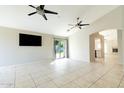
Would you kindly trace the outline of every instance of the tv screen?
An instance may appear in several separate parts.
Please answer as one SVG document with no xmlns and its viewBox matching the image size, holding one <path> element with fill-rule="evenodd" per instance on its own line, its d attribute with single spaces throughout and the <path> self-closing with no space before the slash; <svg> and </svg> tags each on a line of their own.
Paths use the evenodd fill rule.
<svg viewBox="0 0 124 93">
<path fill-rule="evenodd" d="M 38 36 L 34 35 L 24 34 L 20 33 L 19 36 L 19 45 L 22 46 L 42 46 L 42 36 Z"/>
</svg>

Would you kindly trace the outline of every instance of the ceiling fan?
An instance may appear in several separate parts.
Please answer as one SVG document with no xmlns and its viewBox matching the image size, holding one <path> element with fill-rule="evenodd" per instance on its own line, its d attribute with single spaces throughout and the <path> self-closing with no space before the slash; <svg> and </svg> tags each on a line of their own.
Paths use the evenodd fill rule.
<svg viewBox="0 0 124 93">
<path fill-rule="evenodd" d="M 56 12 L 44 9 L 45 5 L 41 5 L 37 7 L 36 7 L 32 5 L 28 5 L 31 7 L 35 9 L 36 9 L 36 11 L 29 14 L 27 15 L 30 16 L 36 14 L 36 13 L 42 15 L 46 21 L 47 20 L 48 20 L 45 14 L 45 13 L 49 14 L 53 14 L 57 15 L 59 13 Z"/>
<path fill-rule="evenodd" d="M 91 24 L 82 24 L 82 20 L 81 22 L 79 16 L 77 19 L 77 23 L 75 24 L 67 24 L 72 27 L 66 31 L 68 31 L 68 32 L 74 28 L 77 28 L 82 29 L 82 26 L 86 26 Z"/>
</svg>

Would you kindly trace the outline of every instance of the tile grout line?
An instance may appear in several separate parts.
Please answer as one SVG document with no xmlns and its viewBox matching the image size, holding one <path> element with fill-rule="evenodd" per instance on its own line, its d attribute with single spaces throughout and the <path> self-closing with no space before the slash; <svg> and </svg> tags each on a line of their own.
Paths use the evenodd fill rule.
<svg viewBox="0 0 124 93">
<path fill-rule="evenodd" d="M 33 78 L 31 74 L 28 75 L 31 77 L 31 78 L 36 88 L 37 88 L 37 84 L 36 84 L 34 79 Z"/>
<path fill-rule="evenodd" d="M 124 74 L 120 80 L 119 85 L 117 87 L 119 88 L 121 83 L 124 78 Z"/>
<path fill-rule="evenodd" d="M 80 76 L 76 78 L 75 79 L 68 82 L 68 83 L 64 84 L 65 85 L 77 79 L 81 77 Z M 59 88 L 61 88 L 52 80 L 50 81 L 53 81 L 55 85 Z M 85 73 L 83 74 L 86 74 L 92 72 L 92 71 L 93 70 L 89 71 Z M 70 72 L 72 72 L 71 70 Z M 61 76 L 63 76 L 62 74 Z M 85 64 L 85 66 L 86 66 L 86 65 Z M 83 67 L 84 67 L 84 66 L 83 65 Z"/>
<path fill-rule="evenodd" d="M 115 66 L 114 64 L 113 66 L 109 67 L 109 70 L 107 66 L 107 70 L 103 73 L 99 76 L 101 77 L 96 78 L 96 80 L 94 80 L 90 86 L 88 87 L 90 87 L 94 84 L 100 79 L 106 75 L 106 74 L 111 72 Z M 16 68 L 17 68 L 15 65 L 13 73 L 14 75 L 13 84 L 14 82 L 13 86 L 15 89 L 16 85 L 16 81 L 17 77 L 16 78 L 17 72 Z M 36 79 L 32 77 L 34 76 L 30 73 L 29 74 L 28 72 L 29 76 L 33 82 L 36 88 L 38 87 L 38 85 L 35 80 Z M 120 79 L 120 81 L 118 87 L 119 87 L 124 77 L 124 74 L 123 74 Z M 90 70 L 86 72 L 85 75 L 88 74 L 94 70 Z M 74 80 L 70 81 L 67 83 L 62 85 L 65 85 L 72 82 Z M 81 77 L 82 76 L 79 76 L 74 79 L 75 80 Z M 57 86 L 59 85 L 56 85 L 56 84 L 53 80 L 53 83 L 59 88 L 61 88 Z M 95 71 L 96 71 L 100 69 L 95 69 Z M 50 81 L 52 81 L 51 79 Z M 95 68 L 96 68 L 96 67 L 95 66 Z M 77 70 L 76 69 L 76 71 L 77 71 Z"/>
<path fill-rule="evenodd" d="M 64 85 L 68 84 L 74 81 L 75 80 L 80 78 L 82 76 L 80 76 L 75 79 L 65 84 Z M 93 70 L 89 70 L 89 71 L 84 73 L 84 75 L 86 75 L 92 72 L 93 72 Z M 79 87 L 81 86 L 77 84 Z M 94 69 L 97 70 L 99 69 Z M 93 69 L 93 68 L 92 67 L 92 69 Z"/>
<path fill-rule="evenodd" d="M 77 79 L 81 77 L 80 76 L 78 77 L 73 80 L 72 80 L 65 84 L 64 85 L 68 84 Z M 93 72 L 91 69 L 90 71 L 83 73 L 86 75 L 89 73 Z M 53 80 L 49 80 L 53 82 L 54 82 L 55 85 L 59 88 L 60 88 Z M 87 68 L 85 67 L 89 64 L 87 64 L 83 66 L 85 68 Z M 72 72 L 74 71 L 69 71 Z M 61 76 L 63 76 L 62 74 Z M 82 67 L 81 66 L 81 68 L 82 68 Z M 93 68 L 92 67 L 92 69 L 93 69 Z M 96 70 L 96 69 L 95 68 L 95 70 Z M 77 70 L 76 69 L 76 71 L 77 71 Z"/>
<path fill-rule="evenodd" d="M 50 81 L 54 83 L 57 88 L 59 88 L 59 87 L 54 81 Z"/>
<path fill-rule="evenodd" d="M 68 84 L 74 81 L 75 80 L 80 78 L 82 76 L 80 76 L 78 77 L 73 80 L 72 80 L 65 84 L 62 85 L 64 85 Z M 84 73 L 84 75 L 86 75 L 94 71 L 91 70 L 89 71 Z M 78 86 L 80 87 L 79 84 Z M 95 70 L 96 70 L 96 69 L 95 68 Z"/>
<path fill-rule="evenodd" d="M 75 78 L 74 80 L 72 80 L 65 84 L 62 84 L 63 86 L 72 82 L 75 80 L 81 78 L 79 77 Z M 86 74 L 91 72 L 93 71 L 87 71 L 89 72 L 85 73 Z M 55 83 L 57 86 L 58 87 L 60 88 L 57 84 Z"/>
<path fill-rule="evenodd" d="M 92 86 L 99 80 L 108 73 L 112 70 L 114 66 L 112 66 L 109 70 L 100 77 L 89 86 L 88 88 L 92 88 L 90 87 Z"/>
</svg>

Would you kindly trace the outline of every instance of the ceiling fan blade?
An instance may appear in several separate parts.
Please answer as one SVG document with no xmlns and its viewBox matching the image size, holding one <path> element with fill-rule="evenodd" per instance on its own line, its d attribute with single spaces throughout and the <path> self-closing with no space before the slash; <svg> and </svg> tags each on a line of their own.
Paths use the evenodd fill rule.
<svg viewBox="0 0 124 93">
<path fill-rule="evenodd" d="M 30 16 L 37 13 L 38 12 L 33 12 L 29 14 L 27 15 Z"/>
<path fill-rule="evenodd" d="M 71 30 L 68 29 L 67 31 L 69 32 Z"/>
<path fill-rule="evenodd" d="M 69 29 L 71 29 L 75 28 L 75 26 L 74 26 Z"/>
<path fill-rule="evenodd" d="M 43 11 L 45 6 L 45 5 L 40 5 L 40 7 Z"/>
<path fill-rule="evenodd" d="M 67 30 L 68 32 L 72 29 L 76 27 L 75 26 L 71 27 L 71 28 Z"/>
<path fill-rule="evenodd" d="M 82 29 L 80 25 L 79 28 L 80 29 Z"/>
<path fill-rule="evenodd" d="M 77 24 L 81 24 L 83 22 L 81 21 Z"/>
<path fill-rule="evenodd" d="M 41 15 L 43 16 L 46 21 L 47 19 L 47 18 L 45 14 Z"/>
<path fill-rule="evenodd" d="M 86 26 L 91 24 L 79 24 L 79 26 Z"/>
<path fill-rule="evenodd" d="M 36 7 L 32 5 L 28 5 L 31 7 L 36 9 Z"/>
<path fill-rule="evenodd" d="M 74 26 L 74 24 L 67 24 L 70 26 Z"/>
<path fill-rule="evenodd" d="M 78 24 L 80 18 L 78 16 L 77 21 Z"/>
<path fill-rule="evenodd" d="M 57 14 L 59 13 L 48 10 L 44 10 L 45 13 L 53 14 Z"/>
</svg>

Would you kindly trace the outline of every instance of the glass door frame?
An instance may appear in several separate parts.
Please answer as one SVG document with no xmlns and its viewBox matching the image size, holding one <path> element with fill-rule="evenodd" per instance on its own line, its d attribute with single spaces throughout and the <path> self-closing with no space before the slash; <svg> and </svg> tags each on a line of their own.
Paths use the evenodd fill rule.
<svg viewBox="0 0 124 93">
<path fill-rule="evenodd" d="M 62 59 L 60 58 L 56 58 L 56 51 L 55 44 L 55 40 L 61 41 L 65 41 L 65 51 L 64 49 L 65 53 L 65 57 L 63 58 L 68 58 L 69 57 L 68 50 L 68 39 L 63 38 L 65 39 L 61 38 L 54 38 L 54 42 L 53 40 L 54 44 L 53 43 L 54 48 L 54 58 L 57 59 Z"/>
</svg>

